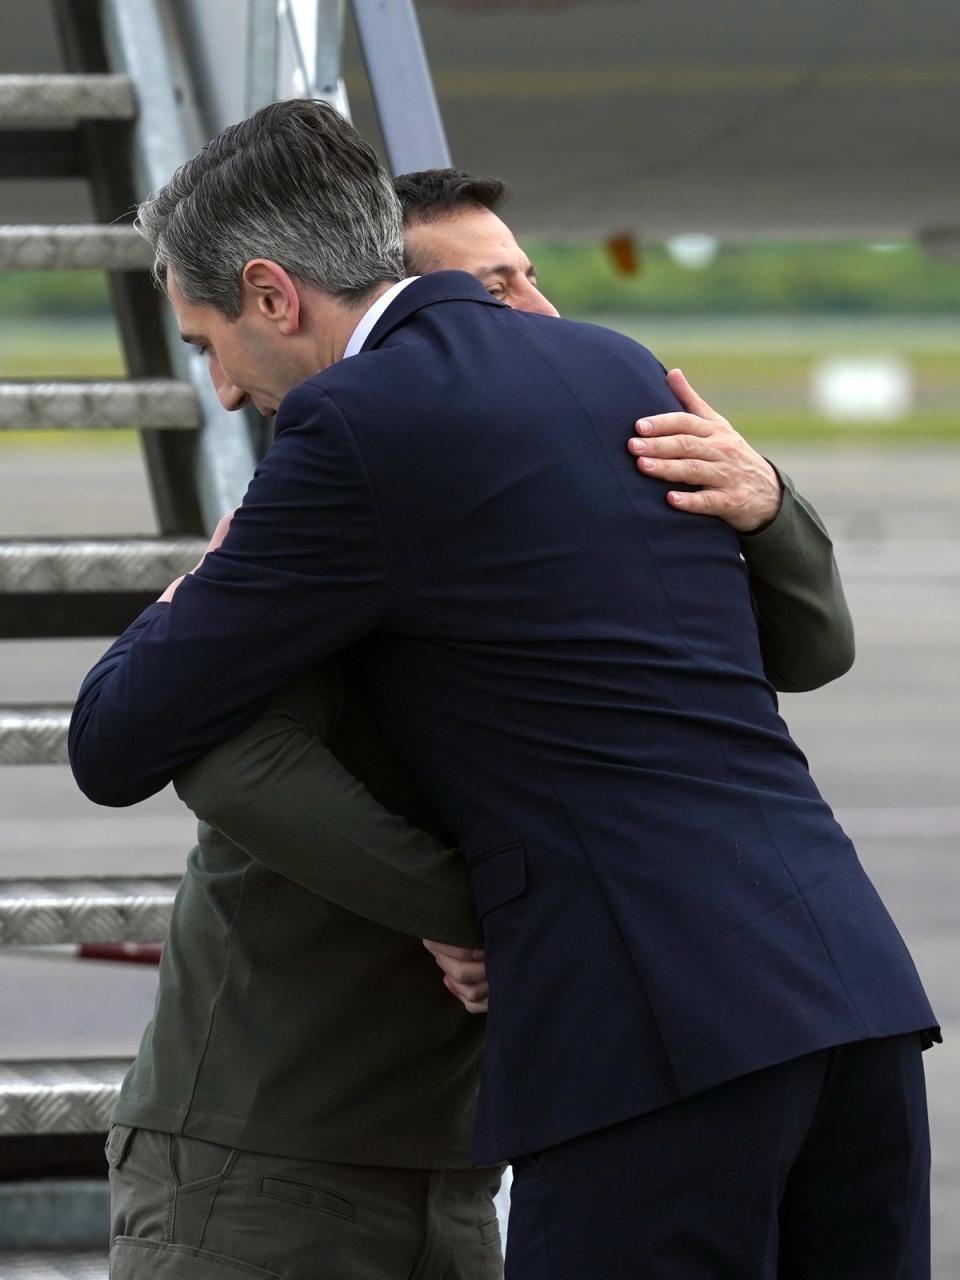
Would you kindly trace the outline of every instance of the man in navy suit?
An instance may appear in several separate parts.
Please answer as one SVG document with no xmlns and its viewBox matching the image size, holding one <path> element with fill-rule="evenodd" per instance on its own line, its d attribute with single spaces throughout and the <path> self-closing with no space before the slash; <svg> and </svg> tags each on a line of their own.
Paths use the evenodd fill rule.
<svg viewBox="0 0 960 1280">
<path fill-rule="evenodd" d="M 515 1180 L 507 1269 L 516 1280 L 649 1277 L 922 1277 L 928 1275 L 928 1147 L 920 1052 L 937 1027 L 906 949 L 786 731 L 762 667 L 737 536 L 717 520 L 691 520 L 664 502 L 665 484 L 637 485 L 624 441 L 636 416 L 677 409 L 658 363 L 641 347 L 608 331 L 503 308 L 470 277 L 449 272 L 403 281 L 399 214 L 386 176 L 347 124 L 322 104 L 283 102 L 220 134 L 140 214 L 185 339 L 213 352 L 226 378 L 277 418 L 276 438 L 221 546 L 134 623 L 86 678 L 71 727 L 71 760 L 81 788 L 100 803 L 130 804 L 163 787 L 177 767 L 248 724 L 288 678 L 350 645 L 352 668 L 382 704 L 390 729 L 464 853 L 485 937 L 491 999 L 476 1159 L 513 1159 Z"/>
</svg>

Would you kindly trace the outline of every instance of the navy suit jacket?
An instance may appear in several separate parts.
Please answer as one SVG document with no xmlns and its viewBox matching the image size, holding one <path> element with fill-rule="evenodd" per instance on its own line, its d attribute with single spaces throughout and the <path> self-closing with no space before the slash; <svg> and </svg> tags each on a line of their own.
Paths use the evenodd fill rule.
<svg viewBox="0 0 960 1280">
<path fill-rule="evenodd" d="M 677 408 L 656 359 L 629 339 L 596 327 L 522 314 L 499 305 L 462 273 L 436 273 L 409 286 L 383 314 L 360 355 L 332 366 L 284 398 L 273 443 L 222 546 L 180 588 L 171 604 L 150 607 L 86 677 L 71 726 L 71 760 L 81 788 L 103 804 L 132 804 L 164 786 L 177 766 L 248 723 L 281 683 L 344 647 L 381 701 L 391 730 L 465 854 L 485 931 L 491 996 L 476 1155 L 484 1161 L 525 1153 L 643 1112 L 753 1070 L 838 1043 L 934 1027 L 935 1020 L 903 943 L 786 730 L 763 672 L 745 572 L 734 532 L 717 520 L 680 514 L 663 500 L 667 485 L 638 477 L 625 445 L 636 417 Z"/>
</svg>

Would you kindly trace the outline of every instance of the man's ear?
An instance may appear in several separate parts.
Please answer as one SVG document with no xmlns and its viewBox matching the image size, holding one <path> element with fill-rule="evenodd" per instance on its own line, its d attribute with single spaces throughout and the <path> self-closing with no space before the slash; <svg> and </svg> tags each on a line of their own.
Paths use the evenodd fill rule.
<svg viewBox="0 0 960 1280">
<path fill-rule="evenodd" d="M 300 300 L 295 284 L 287 272 L 276 263 L 265 259 L 253 259 L 246 264 L 241 275 L 244 292 L 262 317 L 276 324 L 280 333 L 286 336 L 297 333 L 300 322 Z"/>
</svg>

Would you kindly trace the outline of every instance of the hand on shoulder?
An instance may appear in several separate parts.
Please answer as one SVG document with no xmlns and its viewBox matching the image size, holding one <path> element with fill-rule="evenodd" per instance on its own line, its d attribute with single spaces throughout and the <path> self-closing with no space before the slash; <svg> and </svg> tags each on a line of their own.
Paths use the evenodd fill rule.
<svg viewBox="0 0 960 1280">
<path fill-rule="evenodd" d="M 671 491 L 666 496 L 671 505 L 684 512 L 717 516 L 740 533 L 755 533 L 774 520 L 779 510 L 783 490 L 775 469 L 731 425 L 696 393 L 678 368 L 667 373 L 667 384 L 684 407 L 684 411 L 651 416 L 635 423 L 636 436 L 627 442 L 641 473 L 669 482 L 701 486 L 697 492 Z"/>
</svg>

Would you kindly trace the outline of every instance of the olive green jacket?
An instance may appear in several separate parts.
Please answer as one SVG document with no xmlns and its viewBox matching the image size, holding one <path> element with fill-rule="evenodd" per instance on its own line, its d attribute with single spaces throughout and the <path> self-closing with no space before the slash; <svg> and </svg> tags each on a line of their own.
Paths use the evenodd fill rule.
<svg viewBox="0 0 960 1280">
<path fill-rule="evenodd" d="M 740 535 L 741 549 L 749 574 L 765 671 L 774 688 L 785 693 L 816 689 L 846 673 L 853 664 L 855 653 L 853 625 L 833 554 L 832 542 L 814 507 L 798 493 L 789 477 L 778 471 L 783 488 L 782 504 L 776 518 L 760 533 Z"/>
<path fill-rule="evenodd" d="M 401 1168 L 465 1168 L 471 1165 L 470 1140 L 482 1048 L 483 1018 L 468 1014 L 442 985 L 440 972 L 420 941 L 421 935 L 481 943 L 462 860 L 437 834 L 418 789 L 372 718 L 361 696 L 331 664 L 289 686 L 258 723 L 183 769 L 176 782 L 179 793 L 203 820 L 176 902 L 162 958 L 156 1009 L 113 1115 L 116 1123 L 168 1132 L 273 1155 Z"/>
</svg>

